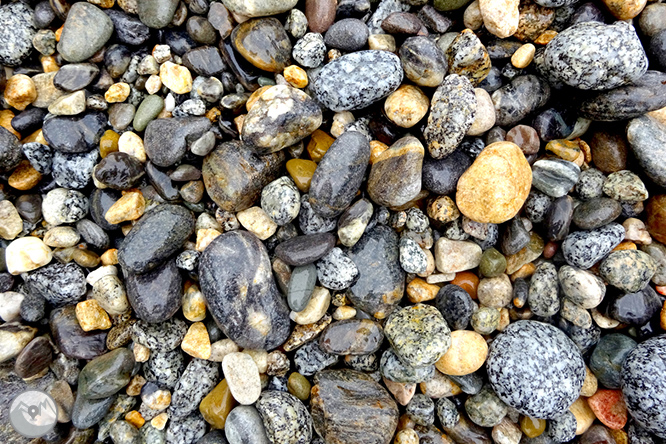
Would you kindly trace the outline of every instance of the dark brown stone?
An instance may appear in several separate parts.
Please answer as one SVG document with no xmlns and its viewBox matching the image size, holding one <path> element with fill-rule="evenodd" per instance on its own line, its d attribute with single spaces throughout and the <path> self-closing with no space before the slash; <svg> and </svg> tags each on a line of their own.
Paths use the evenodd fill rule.
<svg viewBox="0 0 666 444">
<path fill-rule="evenodd" d="M 71 358 L 90 360 L 104 353 L 106 349 L 105 345 L 107 333 L 104 331 L 96 331 L 86 332 L 81 329 L 75 314 L 75 305 L 70 305 L 63 308 L 55 310 L 51 313 L 49 324 L 54 338 L 61 352 Z"/>
<path fill-rule="evenodd" d="M 305 13 L 310 31 L 324 34 L 335 20 L 337 4 L 337 0 L 306 0 L 305 5 Z"/>
<path fill-rule="evenodd" d="M 524 125 L 517 125 L 506 133 L 506 140 L 519 146 L 525 155 L 535 154 L 539 151 L 540 145 L 540 140 L 537 131 L 532 127 Z"/>
<path fill-rule="evenodd" d="M 17 357 L 14 368 L 17 375 L 22 378 L 28 378 L 38 374 L 50 365 L 52 361 L 53 357 L 52 353 L 53 349 L 48 338 L 43 335 L 32 340 L 21 352 Z"/>
<path fill-rule="evenodd" d="M 653 238 L 662 243 L 666 243 L 666 195 L 658 195 L 653 197 L 649 200 L 646 208 L 647 214 L 647 229 Z"/>
<path fill-rule="evenodd" d="M 381 26 L 383 30 L 390 34 L 422 35 L 427 35 L 428 33 L 424 23 L 414 14 L 407 12 L 394 12 L 382 21 Z"/>
<path fill-rule="evenodd" d="M 628 148 L 625 136 L 619 132 L 612 131 L 610 127 L 604 125 L 592 134 L 588 142 L 592 152 L 592 159 L 594 164 L 598 169 L 607 174 L 626 169 Z"/>
</svg>

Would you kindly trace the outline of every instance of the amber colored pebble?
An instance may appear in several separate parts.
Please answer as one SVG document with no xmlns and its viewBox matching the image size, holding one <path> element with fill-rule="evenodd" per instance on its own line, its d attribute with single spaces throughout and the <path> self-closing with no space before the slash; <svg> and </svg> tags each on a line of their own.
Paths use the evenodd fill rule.
<svg viewBox="0 0 666 444">
<path fill-rule="evenodd" d="M 593 396 L 589 397 L 587 401 L 590 408 L 598 419 L 605 425 L 612 429 L 621 429 L 626 425 L 628 418 L 627 408 L 621 390 L 600 389 Z"/>
<path fill-rule="evenodd" d="M 145 423 L 146 422 L 142 415 L 141 415 L 138 411 L 134 410 L 129 412 L 125 415 L 125 420 L 129 423 L 136 427 L 137 429 L 142 427 Z"/>
<path fill-rule="evenodd" d="M 54 72 L 58 71 L 60 67 L 57 63 L 56 58 L 53 56 L 42 56 L 41 55 L 40 60 L 44 73 Z"/>
<path fill-rule="evenodd" d="M 291 159 L 286 164 L 286 169 L 297 187 L 302 192 L 308 192 L 310 187 L 310 183 L 315 170 L 317 168 L 317 164 L 313 161 L 302 159 Z"/>
<path fill-rule="evenodd" d="M 335 140 L 335 139 L 325 132 L 318 129 L 314 131 L 307 146 L 307 150 L 309 154 L 311 159 L 315 162 L 320 162 L 324 155 L 330 147 Z"/>
<path fill-rule="evenodd" d="M 58 43 L 60 40 L 61 35 L 64 27 L 64 23 L 62 26 L 55 31 L 55 38 Z"/>
<path fill-rule="evenodd" d="M 646 222 L 646 226 L 651 236 L 660 243 L 666 243 L 666 194 L 663 194 L 652 197 L 648 202 L 646 209 L 647 217 Z"/>
<path fill-rule="evenodd" d="M 119 150 L 118 143 L 120 136 L 119 134 L 112 130 L 106 130 L 100 140 L 99 145 L 100 154 L 103 159 L 112 152 L 115 152 Z"/>
<path fill-rule="evenodd" d="M 534 438 L 540 436 L 544 431 L 546 427 L 546 420 L 533 418 L 526 416 L 522 416 L 520 420 L 520 427 L 523 433 L 530 438 Z"/>
<path fill-rule="evenodd" d="M 607 174 L 626 169 L 628 152 L 629 150 L 627 141 L 623 131 L 621 132 L 614 128 L 604 126 L 590 135 L 587 141 L 591 149 L 592 154 L 592 158 L 597 169 Z"/>
<path fill-rule="evenodd" d="M 662 330 L 666 330 L 666 301 L 665 301 L 662 308 L 660 315 L 660 326 Z M 657 286 L 659 294 L 666 295 L 666 286 Z"/>
<path fill-rule="evenodd" d="M 400 417 L 398 423 L 397 430 L 412 429 L 416 426 L 416 424 L 413 419 L 409 414 L 406 413 L 401 416 Z"/>
<path fill-rule="evenodd" d="M 388 145 L 385 144 L 379 141 L 374 140 L 370 142 L 371 153 L 370 158 L 370 164 L 373 164 L 380 155 L 389 148 Z"/>
<path fill-rule="evenodd" d="M 92 251 L 85 249 L 79 248 L 75 248 L 72 253 L 72 259 L 79 265 L 86 268 L 93 268 L 100 264 L 100 258 L 97 254 Z"/>
<path fill-rule="evenodd" d="M 590 147 L 586 142 L 579 138 L 573 139 L 578 143 L 579 147 L 583 153 L 585 162 L 588 163 L 592 162 L 592 152 Z"/>
<path fill-rule="evenodd" d="M 581 435 L 587 431 L 591 426 L 596 418 L 593 411 L 590 408 L 585 397 L 579 397 L 568 409 L 574 414 L 577 424 L 576 435 Z"/>
<path fill-rule="evenodd" d="M 290 393 L 298 398 L 302 401 L 306 401 L 309 397 L 311 388 L 311 384 L 306 377 L 297 372 L 293 372 L 289 377 L 287 382 L 287 386 L 289 393 Z"/>
<path fill-rule="evenodd" d="M 325 33 L 335 20 L 336 14 L 337 0 L 305 0 L 305 13 L 310 31 L 317 33 Z"/>
<path fill-rule="evenodd" d="M 637 248 L 636 244 L 630 241 L 623 241 L 612 250 L 613 251 L 632 250 L 636 250 Z"/>
<path fill-rule="evenodd" d="M 544 247 L 543 254 L 543 256 L 547 259 L 549 259 L 553 257 L 556 253 L 559 247 L 559 244 L 553 241 L 548 241 Z"/>
<path fill-rule="evenodd" d="M 205 421 L 209 423 L 214 428 L 223 429 L 228 415 L 236 404 L 236 402 L 229 389 L 226 379 L 224 379 L 200 402 L 199 409 Z"/>
<path fill-rule="evenodd" d="M 616 444 L 629 444 L 628 436 L 626 432 L 623 430 L 618 430 L 610 429 L 609 431 L 611 435 L 614 439 Z"/>
<path fill-rule="evenodd" d="M 248 112 L 249 112 L 251 108 L 261 96 L 262 94 L 272 87 L 271 85 L 267 85 L 260 88 L 253 92 L 251 96 L 248 99 L 246 103 L 246 108 Z"/>
<path fill-rule="evenodd" d="M 479 282 L 479 278 L 474 273 L 466 271 L 461 272 L 457 272 L 455 278 L 449 283 L 459 286 L 465 290 L 473 299 L 477 299 L 477 290 Z"/>
<path fill-rule="evenodd" d="M 118 250 L 114 248 L 113 249 L 109 249 L 104 252 L 100 257 L 101 261 L 103 265 L 114 265 L 118 263 Z"/>
<path fill-rule="evenodd" d="M 288 83 L 294 87 L 299 88 L 305 88 L 309 82 L 308 78 L 307 73 L 304 69 L 296 65 L 289 65 L 284 70 L 283 75 Z"/>
<path fill-rule="evenodd" d="M 242 114 L 234 118 L 234 122 L 236 126 L 236 130 L 240 133 L 242 132 L 242 129 L 246 114 Z"/>
<path fill-rule="evenodd" d="M 425 281 L 419 278 L 414 278 L 407 286 L 406 291 L 410 302 L 415 303 L 423 302 L 427 301 L 434 300 L 440 288 L 437 285 L 429 284 Z"/>
<path fill-rule="evenodd" d="M 525 279 L 533 275 L 537 267 L 531 262 L 524 265 L 510 276 L 511 280 L 514 281 L 520 278 Z"/>
<path fill-rule="evenodd" d="M 550 152 L 554 154 L 560 158 L 572 162 L 578 158 L 581 152 L 578 142 L 561 139 L 560 140 L 552 140 L 546 144 L 545 150 Z"/>
<path fill-rule="evenodd" d="M 42 175 L 33 168 L 29 161 L 23 160 L 13 172 L 8 179 L 9 185 L 15 189 L 24 191 L 35 187 L 41 179 Z"/>
<path fill-rule="evenodd" d="M 550 41 L 556 37 L 558 33 L 556 31 L 552 30 L 546 30 L 533 42 L 536 44 L 543 45 L 547 45 Z"/>
<path fill-rule="evenodd" d="M 205 117 L 209 119 L 213 123 L 217 121 L 221 115 L 221 111 L 218 108 L 214 107 L 212 108 L 206 112 Z"/>
<path fill-rule="evenodd" d="M 19 140 L 22 136 L 13 128 L 11 124 L 11 120 L 16 116 L 11 110 L 0 110 L 0 126 L 6 129 L 16 136 Z"/>
</svg>

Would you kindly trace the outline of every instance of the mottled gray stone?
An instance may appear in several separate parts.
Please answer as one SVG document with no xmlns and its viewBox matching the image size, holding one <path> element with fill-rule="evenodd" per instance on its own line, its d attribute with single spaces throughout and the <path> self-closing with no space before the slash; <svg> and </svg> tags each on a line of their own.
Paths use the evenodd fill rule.
<svg viewBox="0 0 666 444">
<path fill-rule="evenodd" d="M 91 180 L 93 169 L 98 159 L 98 152 L 94 150 L 87 153 L 65 153 L 58 151 L 54 152 L 52 167 L 52 174 L 58 186 L 70 189 L 81 189 L 87 186 Z"/>
<path fill-rule="evenodd" d="M 292 271 L 288 290 L 287 299 L 289 306 L 292 311 L 299 312 L 303 310 L 307 305 L 310 299 L 317 280 L 317 269 L 314 264 L 310 264 L 303 266 L 295 267 Z"/>
<path fill-rule="evenodd" d="M 167 26 L 171 22 L 173 18 L 179 3 L 178 0 L 144 0 L 140 1 L 137 1 L 137 12 L 141 21 L 148 26 L 152 28 L 162 28 Z"/>
<path fill-rule="evenodd" d="M 135 364 L 133 353 L 126 348 L 119 348 L 110 352 L 91 360 L 82 370 L 78 379 L 78 393 L 82 396 L 88 399 L 99 399 L 106 398 L 113 395 L 129 383 L 131 374 Z"/>
<path fill-rule="evenodd" d="M 113 22 L 102 10 L 90 3 L 84 2 L 79 2 L 73 4 L 67 15 L 61 37 L 57 46 L 59 54 L 66 60 L 70 62 L 81 62 L 93 56 L 98 50 L 102 48 L 112 35 L 114 28 Z"/>
<path fill-rule="evenodd" d="M 546 433 L 550 439 L 557 443 L 569 442 L 576 436 L 577 424 L 576 418 L 571 411 L 567 411 L 560 416 L 559 416 L 548 421 L 547 429 Z"/>
<path fill-rule="evenodd" d="M 656 271 L 656 265 L 650 255 L 640 250 L 621 250 L 623 251 L 612 252 L 601 264 L 599 270 L 601 277 L 608 283 L 623 291 L 630 293 L 636 292 L 644 288 L 649 282 Z"/>
<path fill-rule="evenodd" d="M 554 315 L 560 310 L 560 302 L 558 296 L 558 280 L 557 269 L 552 263 L 544 262 L 537 267 L 535 272 L 531 279 L 528 296 L 529 307 L 535 315 L 543 317 L 549 317 Z"/>
<path fill-rule="evenodd" d="M 306 34 L 295 43 L 292 52 L 292 56 L 297 63 L 306 68 L 316 68 L 322 64 L 326 55 L 326 46 L 323 37 L 318 33 L 311 33 Z"/>
<path fill-rule="evenodd" d="M 382 355 L 380 362 L 380 371 L 383 377 L 391 381 L 402 383 L 420 383 L 430 381 L 435 375 L 436 369 L 434 365 L 417 368 L 407 365 L 401 361 L 395 353 L 393 349 L 389 348 Z"/>
<path fill-rule="evenodd" d="M 627 139 L 636 158 L 648 177 L 657 184 L 666 188 L 666 163 L 660 160 L 666 156 L 666 126 L 665 126 L 649 116 L 642 116 L 630 121 L 627 127 Z"/>
<path fill-rule="evenodd" d="M 303 403 L 297 398 L 291 394 L 279 391 L 269 390 L 263 392 L 256 403 L 256 407 L 262 419 L 267 436 L 270 442 L 274 444 L 310 444 L 312 437 L 312 417 Z"/>
<path fill-rule="evenodd" d="M 192 444 L 196 443 L 198 439 L 204 436 L 208 425 L 199 412 L 196 412 L 185 418 L 180 420 L 170 420 L 166 432 L 166 444 Z"/>
<path fill-rule="evenodd" d="M 334 247 L 336 239 L 334 235 L 330 233 L 321 233 L 294 237 L 281 243 L 275 248 L 275 255 L 289 265 L 296 266 L 301 266 L 313 263 L 325 255 Z"/>
<path fill-rule="evenodd" d="M 144 321 L 138 321 L 132 325 L 131 334 L 132 340 L 156 352 L 165 352 L 173 350 L 179 346 L 186 334 L 188 326 L 185 322 L 176 318 L 174 318 L 163 322 L 150 324 Z"/>
<path fill-rule="evenodd" d="M 286 225 L 297 217 L 300 209 L 300 194 L 293 181 L 288 176 L 283 176 L 265 186 L 261 192 L 261 207 L 272 220 L 280 226 Z"/>
<path fill-rule="evenodd" d="M 304 376 L 311 376 L 329 366 L 336 364 L 339 360 L 339 356 L 325 351 L 320 347 L 318 339 L 307 343 L 298 349 L 294 355 L 294 363 L 297 371 Z"/>
<path fill-rule="evenodd" d="M 55 307 L 59 307 L 74 304 L 80 301 L 84 298 L 87 289 L 84 272 L 77 264 L 71 262 L 67 264 L 61 264 L 55 263 L 41 268 L 33 272 L 27 277 L 26 282 L 31 293 L 40 295 Z"/>
<path fill-rule="evenodd" d="M 495 393 L 490 385 L 486 384 L 478 393 L 468 398 L 464 405 L 465 409 L 471 421 L 480 426 L 485 427 L 493 427 L 501 422 L 503 418 L 507 415 L 509 408 Z"/>
<path fill-rule="evenodd" d="M 625 231 L 621 224 L 612 223 L 607 225 L 593 230 L 585 231 L 577 231 L 570 234 L 566 237 L 562 244 L 562 251 L 568 264 L 580 268 L 585 269 L 589 268 L 604 257 L 624 239 Z"/>
<path fill-rule="evenodd" d="M 580 175 L 580 168 L 572 162 L 560 159 L 544 159 L 536 162 L 532 165 L 533 186 L 548 195 L 556 198 L 564 196 L 576 185 Z"/>
<path fill-rule="evenodd" d="M 3 43 L 0 47 L 0 64 L 8 66 L 19 66 L 31 53 L 33 48 L 32 39 L 37 31 L 34 20 L 34 12 L 25 2 L 14 2 L 6 4 L 0 8 L 0 39 Z"/>
<path fill-rule="evenodd" d="M 403 2 L 399 0 L 381 0 L 374 12 L 367 22 L 370 34 L 384 34 L 385 32 L 381 26 L 382 22 L 391 14 L 395 12 L 405 12 L 409 10 L 410 6 L 407 2 Z"/>
<path fill-rule="evenodd" d="M 312 84 L 312 90 L 317 100 L 326 107 L 336 112 L 363 108 L 387 96 L 399 86 L 403 77 L 403 72 L 399 58 L 395 55 L 386 51 L 369 50 L 351 53 L 338 58 L 324 66 Z"/>
<path fill-rule="evenodd" d="M 558 278 L 561 290 L 568 299 L 583 308 L 588 309 L 594 308 L 602 302 L 606 292 L 606 288 L 602 279 L 588 271 L 579 269 L 568 265 L 563 265 L 558 271 Z"/>
<path fill-rule="evenodd" d="M 415 241 L 406 237 L 401 238 L 399 246 L 400 250 L 400 262 L 401 266 L 405 272 L 418 274 L 426 272 L 428 262 L 426 254 Z"/>
<path fill-rule="evenodd" d="M 491 97 L 495 107 L 496 115 L 496 125 L 504 127 L 515 125 L 533 112 L 545 105 L 549 101 L 551 91 L 548 83 L 540 77 L 533 75 L 526 75 L 514 78 L 511 83 L 500 88 L 493 93 Z"/>
<path fill-rule="evenodd" d="M 511 324 L 498 335 L 491 344 L 486 366 L 490 383 L 500 399 L 523 414 L 531 417 L 548 419 L 557 417 L 564 413 L 579 396 L 585 377 L 585 365 L 580 353 L 572 341 L 561 331 L 550 325 L 539 322 L 521 320 Z"/>
<path fill-rule="evenodd" d="M 261 416 L 254 406 L 248 406 L 242 405 L 234 408 L 229 414 L 226 419 L 224 432 L 229 444 L 272 444 L 267 437 Z"/>
<path fill-rule="evenodd" d="M 306 235 L 320 234 L 332 231 L 336 228 L 336 222 L 335 218 L 326 218 L 315 212 L 310 203 L 308 194 L 302 195 L 301 208 L 298 219 L 299 226 L 302 232 Z"/>
<path fill-rule="evenodd" d="M 412 398 L 406 406 L 406 412 L 418 425 L 425 426 L 434 424 L 435 418 L 435 404 L 431 398 L 421 393 L 418 393 Z"/>
<path fill-rule="evenodd" d="M 328 353 L 339 355 L 363 355 L 373 353 L 377 351 L 383 342 L 384 336 L 383 330 L 379 324 L 373 321 L 366 319 L 348 319 L 330 323 L 322 333 L 319 339 L 319 344 L 322 350 Z"/>
<path fill-rule="evenodd" d="M 217 362 L 203 360 L 194 358 L 187 366 L 171 395 L 171 403 L 168 410 L 169 415 L 172 420 L 182 418 L 197 410 L 199 405 L 203 399 L 217 384 L 219 377 L 220 367 Z"/>
<path fill-rule="evenodd" d="M 338 247 L 334 247 L 316 263 L 317 273 L 321 285 L 332 290 L 344 290 L 350 287 L 358 277 L 359 271 L 355 263 Z"/>
<path fill-rule="evenodd" d="M 156 165 L 162 167 L 167 167 L 172 165 L 181 160 L 187 151 L 188 145 L 193 143 L 211 129 L 211 121 L 205 117 L 190 117 L 177 117 L 165 119 L 159 119 L 151 120 L 146 127 L 144 135 L 144 148 L 149 159 Z"/>
<path fill-rule="evenodd" d="M 149 381 L 154 382 L 163 388 L 173 389 L 176 385 L 185 367 L 184 358 L 182 352 L 178 349 L 166 352 L 160 352 L 152 351 L 149 359 L 143 366 L 144 377 Z"/>
</svg>

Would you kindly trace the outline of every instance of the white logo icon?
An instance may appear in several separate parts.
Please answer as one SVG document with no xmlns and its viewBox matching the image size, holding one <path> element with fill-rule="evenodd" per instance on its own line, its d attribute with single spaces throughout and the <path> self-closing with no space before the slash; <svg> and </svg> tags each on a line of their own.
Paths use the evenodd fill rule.
<svg viewBox="0 0 666 444">
<path fill-rule="evenodd" d="M 52 397 L 46 393 L 38 390 L 29 390 L 18 395 L 12 402 L 10 409 L 10 422 L 14 429 L 20 434 L 29 438 L 36 438 L 41 437 L 53 430 L 57 421 L 57 407 Z"/>
</svg>

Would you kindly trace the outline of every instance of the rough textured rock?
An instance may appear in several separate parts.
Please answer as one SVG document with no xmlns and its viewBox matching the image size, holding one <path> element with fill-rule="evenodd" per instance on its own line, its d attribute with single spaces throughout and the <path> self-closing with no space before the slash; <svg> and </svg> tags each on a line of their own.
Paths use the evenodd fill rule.
<svg viewBox="0 0 666 444">
<path fill-rule="evenodd" d="M 627 127 L 627 138 L 634 154 L 647 175 L 657 184 L 666 188 L 666 165 L 659 160 L 666 155 L 666 126 L 660 123 L 656 120 L 648 116 L 642 116 L 630 121 Z"/>
</svg>

